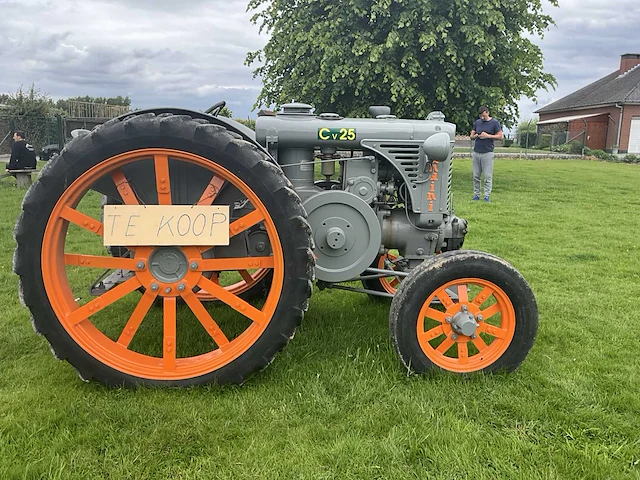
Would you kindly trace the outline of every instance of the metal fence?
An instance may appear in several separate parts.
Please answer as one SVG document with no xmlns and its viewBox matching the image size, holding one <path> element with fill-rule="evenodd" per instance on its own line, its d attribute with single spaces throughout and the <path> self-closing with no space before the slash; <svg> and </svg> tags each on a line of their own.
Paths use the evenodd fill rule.
<svg viewBox="0 0 640 480">
<path fill-rule="evenodd" d="M 54 144 L 63 144 L 63 121 L 62 117 L 56 116 L 33 116 L 29 115 L 17 116 L 6 116 L 0 115 L 0 154 L 10 154 L 13 143 L 13 134 L 16 130 L 25 132 L 27 142 L 34 146 L 36 153 L 39 153 L 45 145 Z"/>
</svg>

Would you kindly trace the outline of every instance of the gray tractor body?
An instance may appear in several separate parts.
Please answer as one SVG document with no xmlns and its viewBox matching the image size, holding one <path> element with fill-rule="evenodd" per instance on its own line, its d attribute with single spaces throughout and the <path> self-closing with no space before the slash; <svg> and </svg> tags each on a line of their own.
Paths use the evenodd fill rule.
<svg viewBox="0 0 640 480">
<path fill-rule="evenodd" d="M 345 118 L 333 113 L 315 115 L 310 105 L 293 103 L 285 105 L 277 115 L 258 117 L 256 124 L 256 140 L 278 163 L 303 201 L 313 233 L 317 255 L 316 278 L 327 283 L 347 281 L 367 270 L 380 254 L 391 249 L 398 251 L 410 269 L 437 252 L 461 248 L 466 232 L 466 220 L 454 216 L 451 192 L 452 155 L 455 138 L 455 125 L 444 121 L 444 115 L 435 111 L 425 120 L 400 119 L 388 114 L 386 107 L 372 107 L 372 112 L 383 112 L 374 118 Z"/>
</svg>

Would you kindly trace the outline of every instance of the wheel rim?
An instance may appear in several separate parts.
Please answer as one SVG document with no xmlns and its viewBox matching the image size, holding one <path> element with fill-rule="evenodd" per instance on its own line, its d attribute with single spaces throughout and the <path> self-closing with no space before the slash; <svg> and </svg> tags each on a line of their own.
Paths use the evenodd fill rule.
<svg viewBox="0 0 640 480">
<path fill-rule="evenodd" d="M 203 157 L 185 152 L 166 149 L 143 149 L 122 154 L 108 159 L 86 171 L 66 189 L 54 207 L 44 233 L 41 260 L 44 287 L 52 307 L 62 326 L 81 348 L 99 361 L 123 373 L 151 380 L 180 380 L 208 374 L 235 360 L 250 348 L 262 334 L 273 317 L 283 288 L 284 258 L 276 227 L 266 208 L 252 189 L 227 169 Z M 123 168 L 138 161 L 153 161 L 158 204 L 171 205 L 173 195 L 164 187 L 170 184 L 169 165 L 184 162 L 207 170 L 211 179 L 198 204 L 212 204 L 223 185 L 231 185 L 249 200 L 255 210 L 230 224 L 230 237 L 262 222 L 269 238 L 272 254 L 268 257 L 250 257 L 205 259 L 197 246 L 178 247 L 189 261 L 198 263 L 198 270 L 190 269 L 178 283 L 160 282 L 148 269 L 138 270 L 137 265 L 148 260 L 157 247 L 136 247 L 133 258 L 66 252 L 69 226 L 82 233 L 91 232 L 93 238 L 102 239 L 102 222 L 78 210 L 78 205 L 97 181 L 111 178 L 116 185 L 124 203 L 138 203 L 133 187 L 123 173 Z M 273 280 L 264 304 L 257 307 L 239 298 L 234 291 L 226 290 L 203 275 L 204 271 L 237 271 L 255 269 L 273 273 Z M 70 280 L 78 269 L 82 272 L 88 267 L 135 270 L 133 276 L 105 293 L 84 303 L 77 301 Z M 159 320 L 156 311 L 153 328 L 161 328 L 161 340 L 147 350 L 131 347 L 147 316 L 153 316 L 149 311 L 159 296 L 163 305 Z M 182 342 L 180 335 L 182 317 L 189 317 L 205 338 L 200 338 L 201 348 L 195 353 L 181 353 L 194 330 L 193 328 Z M 115 300 L 127 300 L 132 308 L 130 315 L 115 326 L 101 324 L 100 317 L 114 307 Z M 222 301 L 214 318 L 193 292 L 202 288 Z M 219 323 L 224 314 L 230 316 L 229 328 L 235 330 L 227 336 Z M 140 298 L 137 292 L 143 286 L 146 292 Z M 182 298 L 186 305 L 177 305 L 177 298 Z"/>
<path fill-rule="evenodd" d="M 390 276 L 392 277 L 382 277 L 379 279 L 380 283 L 385 291 L 393 295 L 396 293 L 400 280 L 396 277 Z M 377 268 L 382 269 L 386 269 L 390 268 L 395 271 L 397 268 L 393 262 L 398 256 L 388 252 L 379 257 Z"/>
<path fill-rule="evenodd" d="M 512 303 L 508 296 L 500 287 L 489 281 L 477 278 L 465 278 L 446 283 L 434 292 L 423 305 L 418 316 L 417 329 L 418 342 L 425 355 L 435 364 L 444 369 L 461 373 L 477 371 L 490 366 L 507 350 L 515 331 L 515 311 Z"/>
</svg>

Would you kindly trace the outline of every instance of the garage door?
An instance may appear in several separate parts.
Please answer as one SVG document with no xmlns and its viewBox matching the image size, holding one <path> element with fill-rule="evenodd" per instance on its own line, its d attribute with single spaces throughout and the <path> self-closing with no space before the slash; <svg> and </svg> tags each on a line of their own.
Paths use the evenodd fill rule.
<svg viewBox="0 0 640 480">
<path fill-rule="evenodd" d="M 630 135 L 629 142 L 628 152 L 636 154 L 640 153 L 640 117 L 633 117 L 631 123 Z"/>
</svg>

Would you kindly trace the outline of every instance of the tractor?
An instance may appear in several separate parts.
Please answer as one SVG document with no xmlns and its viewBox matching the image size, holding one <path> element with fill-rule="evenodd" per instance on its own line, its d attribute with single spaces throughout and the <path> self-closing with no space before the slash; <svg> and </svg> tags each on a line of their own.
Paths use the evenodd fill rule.
<svg viewBox="0 0 640 480">
<path fill-rule="evenodd" d="M 47 339 L 56 358 L 69 361 L 84 381 L 94 380 L 109 386 L 189 386 L 207 383 L 242 384 L 249 375 L 267 366 L 293 336 L 308 307 L 314 280 L 319 288 L 352 290 L 390 304 L 389 323 L 391 340 L 405 368 L 417 374 L 441 369 L 459 374 L 516 370 L 521 365 L 533 344 L 538 324 L 537 302 L 527 282 L 508 262 L 488 253 L 462 250 L 468 222 L 454 214 L 451 190 L 455 126 L 436 111 L 423 120 L 397 119 L 386 106 L 370 106 L 371 118 L 345 118 L 334 112 L 316 114 L 310 105 L 294 102 L 283 105 L 276 114 L 259 116 L 254 131 L 233 120 L 218 115 L 224 101 L 203 112 L 174 108 L 160 108 L 127 113 L 76 137 L 45 166 L 25 196 L 15 230 L 14 272 L 19 275 L 19 298 L 30 311 L 34 331 Z"/>
</svg>

